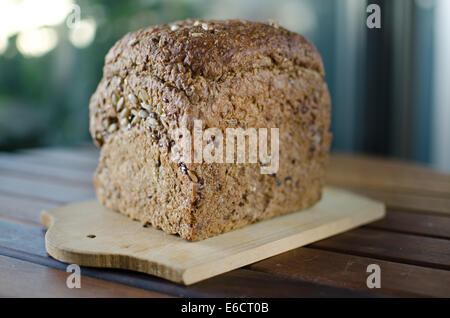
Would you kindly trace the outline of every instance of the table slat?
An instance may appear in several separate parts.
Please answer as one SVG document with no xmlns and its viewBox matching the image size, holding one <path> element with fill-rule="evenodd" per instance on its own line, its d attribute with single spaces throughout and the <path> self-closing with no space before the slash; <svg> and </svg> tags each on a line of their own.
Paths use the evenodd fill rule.
<svg viewBox="0 0 450 318">
<path fill-rule="evenodd" d="M 343 233 L 317 242 L 310 245 L 311 247 L 353 255 L 364 256 L 378 259 L 428 267 L 444 269 L 450 270 L 450 240 L 433 238 L 378 230 L 366 228 L 359 228 L 354 230 Z"/>
<path fill-rule="evenodd" d="M 381 289 L 371 289 L 375 293 L 399 297 L 448 297 L 450 293 L 450 272 L 443 270 L 398 263 L 364 257 L 347 255 L 333 252 L 308 248 L 299 248 L 262 261 L 251 265 L 250 269 L 286 278 L 354 289 L 368 291 L 366 281 L 369 274 L 366 272 L 368 264 L 376 264 L 380 266 L 381 272 Z"/>
<path fill-rule="evenodd" d="M 389 160 L 361 155 L 346 155 L 334 153 L 331 160 L 331 164 L 328 170 L 327 180 L 332 184 L 356 187 L 388 190 L 392 190 L 400 192 L 426 194 L 445 197 L 450 197 L 450 176 L 413 163 L 396 160 Z"/>
<path fill-rule="evenodd" d="M 0 297 L 105 297 L 169 297 L 160 293 L 145 290 L 118 284 L 94 278 L 88 277 L 82 275 L 80 280 L 81 284 L 81 288 L 75 288 L 71 289 L 67 287 L 66 280 L 70 273 L 40 265 L 0 255 Z"/>
<path fill-rule="evenodd" d="M 440 238 L 450 239 L 450 217 L 446 216 L 416 213 L 394 210 L 388 210 L 385 217 L 380 220 L 369 224 L 367 227 L 405 233 L 410 234 Z"/>
<path fill-rule="evenodd" d="M 53 180 L 46 178 L 34 178 L 4 175 L 0 175 L 0 193 L 6 194 L 10 194 L 27 198 L 35 198 L 53 201 L 62 203 L 86 200 L 95 198 L 95 193 L 92 186 L 83 186 L 70 184 Z"/>
</svg>

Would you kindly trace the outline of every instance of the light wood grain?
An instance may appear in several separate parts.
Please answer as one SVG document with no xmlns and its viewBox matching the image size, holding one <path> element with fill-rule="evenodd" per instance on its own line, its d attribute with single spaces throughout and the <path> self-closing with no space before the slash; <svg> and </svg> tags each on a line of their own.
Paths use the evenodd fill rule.
<svg viewBox="0 0 450 318">
<path fill-rule="evenodd" d="M 151 274 L 188 285 L 231 270 L 351 229 L 382 218 L 385 212 L 383 204 L 346 191 L 333 188 L 326 188 L 322 200 L 315 206 L 307 210 L 293 213 L 255 224 L 199 242 L 188 242 L 174 235 L 168 235 L 161 231 L 151 228 L 143 228 L 141 224 L 103 207 L 95 201 L 88 201 L 42 212 L 42 221 L 49 229 L 46 235 L 46 248 L 49 254 L 58 260 L 87 266 L 121 268 L 134 270 Z"/>
</svg>

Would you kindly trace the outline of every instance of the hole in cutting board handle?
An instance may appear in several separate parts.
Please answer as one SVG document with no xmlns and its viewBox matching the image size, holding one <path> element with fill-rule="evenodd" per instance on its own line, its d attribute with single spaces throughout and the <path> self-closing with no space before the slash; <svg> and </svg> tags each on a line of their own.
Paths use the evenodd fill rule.
<svg viewBox="0 0 450 318">
<path fill-rule="evenodd" d="M 96 238 L 96 235 L 92 234 L 87 235 L 88 238 Z"/>
</svg>

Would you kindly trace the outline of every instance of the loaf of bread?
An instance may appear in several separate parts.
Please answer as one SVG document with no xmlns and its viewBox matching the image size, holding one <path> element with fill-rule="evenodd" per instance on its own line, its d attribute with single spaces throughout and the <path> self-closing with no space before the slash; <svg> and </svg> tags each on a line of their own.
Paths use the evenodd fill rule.
<svg viewBox="0 0 450 318">
<path fill-rule="evenodd" d="M 320 200 L 331 141 L 330 124 L 331 109 L 322 60 L 315 47 L 302 36 L 275 25 L 240 20 L 208 21 L 185 20 L 168 25 L 149 27 L 126 35 L 116 43 L 106 55 L 102 78 L 90 102 L 90 131 L 94 141 L 101 149 L 99 163 L 94 179 L 98 200 L 104 205 L 143 223 L 191 241 L 197 241 L 279 215 L 307 208 Z M 267 149 L 271 149 L 271 140 L 279 140 L 277 152 L 267 157 L 278 161 L 273 170 L 262 171 L 269 163 L 258 158 L 256 162 L 246 155 L 245 162 L 212 161 L 198 160 L 198 151 L 192 148 L 192 158 L 171 155 L 175 150 L 180 153 L 175 132 L 182 128 L 194 135 L 195 120 L 203 132 L 212 127 L 223 132 L 230 128 L 249 130 L 267 129 Z M 219 147 L 219 138 L 203 135 L 200 144 L 204 147 Z M 246 136 L 247 145 L 255 141 Z"/>
</svg>

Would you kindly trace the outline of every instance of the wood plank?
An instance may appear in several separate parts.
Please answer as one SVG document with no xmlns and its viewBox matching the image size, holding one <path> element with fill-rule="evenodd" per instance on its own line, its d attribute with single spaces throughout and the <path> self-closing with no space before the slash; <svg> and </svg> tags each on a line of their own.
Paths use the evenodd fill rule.
<svg viewBox="0 0 450 318">
<path fill-rule="evenodd" d="M 361 256 L 427 267 L 437 268 L 450 270 L 450 240 L 439 239 L 413 235 L 383 231 L 366 228 L 359 228 L 309 245 L 315 248 Z"/>
<path fill-rule="evenodd" d="M 33 198 L 34 197 L 59 202 L 68 202 L 79 201 L 94 198 L 95 194 L 93 187 L 67 184 L 66 182 L 57 182 L 54 180 L 38 179 L 22 178 L 18 176 L 14 176 L 0 175 L 0 192 L 6 194 L 21 195 L 21 196 Z"/>
<path fill-rule="evenodd" d="M 371 297 L 368 293 L 327 286 L 323 286 L 306 282 L 297 281 L 293 282 L 275 277 L 272 275 L 241 269 L 230 272 L 187 287 L 164 280 L 156 277 L 134 272 L 122 270 L 90 268 L 82 267 L 82 274 L 89 277 L 93 277 L 143 289 L 157 291 L 161 293 L 183 297 L 218 297 L 222 296 L 237 297 L 255 297 L 259 296 L 276 297 L 284 296 L 289 297 L 311 297 L 315 296 L 340 297 Z M 45 231 L 39 227 L 22 224 L 16 224 L 0 219 L 0 254 L 53 268 L 64 270 L 67 265 L 51 258 L 47 255 L 44 245 L 44 237 Z"/>
<path fill-rule="evenodd" d="M 334 235 L 381 218 L 384 214 L 384 205 L 344 191 L 332 188 L 325 188 L 322 199 L 319 203 L 309 209 L 288 214 L 253 224 L 203 241 L 189 242 L 177 236 L 167 234 L 154 228 L 143 228 L 141 224 L 132 220 L 128 217 L 105 208 L 95 200 L 63 206 L 43 213 L 42 221 L 49 229 L 46 236 L 46 248 L 49 254 L 61 261 L 88 266 L 130 269 L 155 275 L 188 285 L 297 247 Z"/>
<path fill-rule="evenodd" d="M 341 186 L 344 188 L 369 197 L 375 200 L 383 201 L 389 209 L 398 209 L 406 211 L 413 211 L 417 212 L 435 214 L 450 215 L 450 197 L 438 197 L 427 195 L 402 193 L 392 190 L 376 190 L 365 188 L 358 188 L 346 186 Z"/>
<path fill-rule="evenodd" d="M 91 149 L 77 148 L 55 148 L 38 148 L 21 150 L 19 153 L 24 154 L 31 156 L 35 158 L 36 162 L 41 162 L 46 161 L 54 165 L 58 165 L 67 166 L 67 165 L 76 166 L 81 168 L 86 167 L 90 168 L 97 165 L 98 158 L 99 152 Z"/>
<path fill-rule="evenodd" d="M 398 263 L 363 257 L 348 255 L 310 248 L 299 248 L 273 257 L 251 265 L 250 269 L 285 278 L 321 284 L 371 292 L 398 297 L 448 297 L 450 293 L 450 272 L 443 270 Z M 365 283 L 369 274 L 366 271 L 369 264 L 379 264 L 381 271 L 381 289 L 369 289 Z"/>
<path fill-rule="evenodd" d="M 306 282 L 298 279 L 294 280 L 284 278 L 270 274 L 244 269 L 239 269 L 198 283 L 187 287 L 187 289 L 205 292 L 218 297 L 236 297 L 237 294 L 240 297 L 284 297 L 290 298 L 297 297 L 305 298 L 312 297 L 375 297 L 376 295 L 367 291 L 357 291 L 344 288 L 338 288 L 311 282 Z"/>
<path fill-rule="evenodd" d="M 81 275 L 81 288 L 77 288 L 69 289 L 66 285 L 66 279 L 70 274 L 63 271 L 39 265 L 0 255 L 0 297 L 82 297 L 168 297 L 167 295 L 105 281 Z"/>
<path fill-rule="evenodd" d="M 433 196 L 450 197 L 450 175 L 437 172 L 423 166 L 407 162 L 396 160 L 389 160 L 361 155 L 348 155 L 333 153 L 331 163 L 327 175 L 327 180 L 329 184 L 345 186 L 349 186 L 357 188 L 366 188 L 377 189 L 385 191 L 390 190 L 403 193 L 420 194 L 424 195 L 428 194 Z"/>
<path fill-rule="evenodd" d="M 393 231 L 417 235 L 428 236 L 432 237 L 450 239 L 450 218 L 446 216 L 417 213 L 394 210 L 388 210 L 385 218 L 367 225 L 367 227 Z"/>
<path fill-rule="evenodd" d="M 18 221 L 27 222 L 31 222 L 37 225 L 41 225 L 40 218 L 40 214 L 43 210 L 57 207 L 61 204 L 59 203 L 48 201 L 41 201 L 39 200 L 26 198 L 22 196 L 20 197 L 13 196 L 0 193 L 0 217 Z"/>
<path fill-rule="evenodd" d="M 68 165 L 64 167 L 52 165 L 47 162 L 34 162 L 32 156 L 16 155 L 10 155 L 0 154 L 0 175 L 11 175 L 18 174 L 23 177 L 27 176 L 31 178 L 44 178 L 48 180 L 53 179 L 57 181 L 66 181 L 70 183 L 81 184 L 83 185 L 92 184 L 92 180 L 95 169 L 79 168 L 74 168 Z"/>
</svg>

